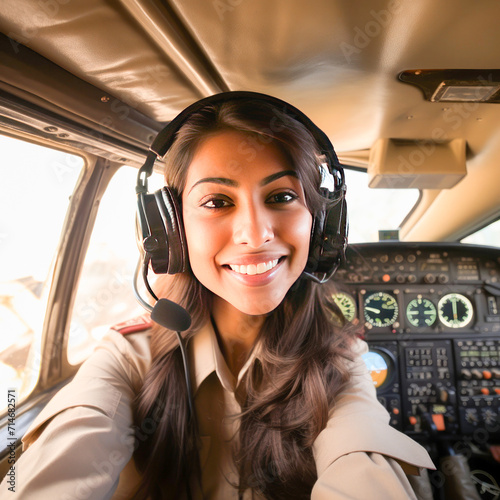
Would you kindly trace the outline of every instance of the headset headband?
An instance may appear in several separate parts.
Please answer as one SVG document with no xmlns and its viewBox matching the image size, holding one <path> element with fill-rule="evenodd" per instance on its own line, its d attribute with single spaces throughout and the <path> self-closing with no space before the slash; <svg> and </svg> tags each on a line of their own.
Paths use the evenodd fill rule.
<svg viewBox="0 0 500 500">
<path fill-rule="evenodd" d="M 199 111 L 208 105 L 217 104 L 224 102 L 255 99 L 267 102 L 277 107 L 284 113 L 304 125 L 313 136 L 317 143 L 320 149 L 320 153 L 325 155 L 332 160 L 332 166 L 341 167 L 332 144 L 327 135 L 312 122 L 305 114 L 295 107 L 283 100 L 261 93 L 245 91 L 233 91 L 216 94 L 202 99 L 192 104 L 186 108 L 164 127 L 157 135 L 150 147 L 150 151 L 155 154 L 157 158 L 162 158 L 170 148 L 175 139 L 176 134 L 185 122 L 189 119 L 191 115 Z M 151 169 L 151 174 L 153 165 L 150 165 Z"/>
</svg>

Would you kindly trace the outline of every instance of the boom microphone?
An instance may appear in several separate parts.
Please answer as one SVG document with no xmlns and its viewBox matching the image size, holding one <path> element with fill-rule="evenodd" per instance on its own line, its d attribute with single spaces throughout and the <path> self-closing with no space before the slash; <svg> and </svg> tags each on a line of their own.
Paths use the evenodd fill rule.
<svg viewBox="0 0 500 500">
<path fill-rule="evenodd" d="M 191 317 L 187 311 L 183 307 L 165 298 L 161 298 L 156 303 L 151 312 L 151 319 L 162 326 L 170 330 L 181 332 L 187 330 L 191 325 Z"/>
</svg>

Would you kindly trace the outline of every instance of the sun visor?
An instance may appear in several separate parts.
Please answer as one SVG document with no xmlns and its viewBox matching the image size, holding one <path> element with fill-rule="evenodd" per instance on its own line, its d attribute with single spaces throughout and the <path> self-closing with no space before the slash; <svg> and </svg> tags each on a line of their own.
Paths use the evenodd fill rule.
<svg viewBox="0 0 500 500">
<path fill-rule="evenodd" d="M 388 138 L 378 140 L 372 148 L 370 153 L 368 169 L 369 179 L 368 183 L 370 188 L 402 189 L 448 189 L 457 184 L 466 174 L 466 141 L 462 139 L 440 142 L 429 140 L 414 141 Z"/>
</svg>

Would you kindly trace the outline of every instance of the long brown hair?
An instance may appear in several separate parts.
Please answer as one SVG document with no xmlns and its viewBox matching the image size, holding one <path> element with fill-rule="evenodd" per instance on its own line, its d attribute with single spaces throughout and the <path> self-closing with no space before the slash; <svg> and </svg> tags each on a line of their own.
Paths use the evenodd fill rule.
<svg viewBox="0 0 500 500">
<path fill-rule="evenodd" d="M 247 397 L 242 407 L 239 443 L 234 459 L 240 474 L 239 491 L 251 488 L 270 499 L 309 498 L 316 478 L 316 470 L 312 450 L 313 442 L 326 424 L 336 396 L 349 379 L 345 361 L 350 357 L 351 329 L 339 323 L 340 312 L 321 285 L 300 279 L 289 291 L 280 305 L 267 316 L 259 336 L 262 348 L 245 379 Z M 152 332 L 151 349 L 153 362 L 133 407 L 137 432 L 136 465 L 143 474 L 142 493 L 154 499 L 179 498 L 193 476 L 199 476 L 197 452 L 198 440 L 196 420 L 189 417 L 181 355 L 173 334 L 156 325 Z M 208 106 L 192 116 L 180 130 L 167 155 L 166 182 L 180 198 L 184 188 L 187 171 L 197 146 L 209 136 L 225 130 L 236 130 L 252 136 L 255 147 L 271 142 L 283 152 L 303 185 L 307 206 L 313 215 L 324 208 L 325 201 L 319 193 L 321 161 L 315 140 L 303 125 L 270 104 L 248 100 Z M 188 341 L 204 323 L 210 320 L 212 295 L 190 271 L 161 279 L 163 289 L 156 292 L 179 303 L 191 313 L 193 325 L 186 335 Z"/>
</svg>

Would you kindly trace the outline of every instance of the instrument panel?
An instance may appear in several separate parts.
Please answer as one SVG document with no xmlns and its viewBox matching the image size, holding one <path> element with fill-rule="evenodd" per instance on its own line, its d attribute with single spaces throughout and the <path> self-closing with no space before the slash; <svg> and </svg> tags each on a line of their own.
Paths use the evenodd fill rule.
<svg viewBox="0 0 500 500">
<path fill-rule="evenodd" d="M 478 433 L 486 433 L 488 439 L 500 439 L 500 249 L 460 244 L 383 242 L 370 244 L 349 245 L 345 262 L 334 277 L 334 299 L 347 319 L 361 325 L 370 350 L 365 356 L 380 401 L 390 413 L 392 425 L 410 435 L 423 435 L 477 438 Z"/>
</svg>

